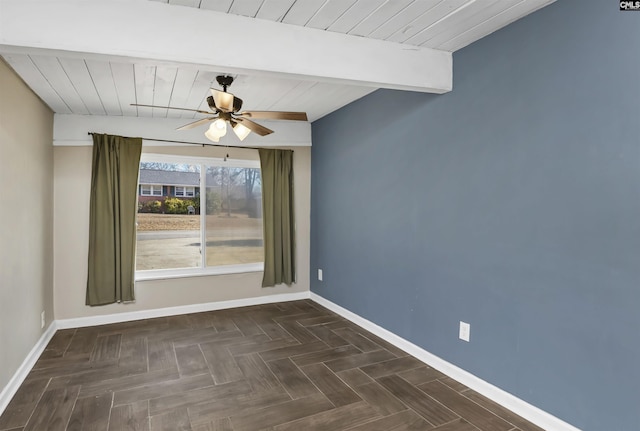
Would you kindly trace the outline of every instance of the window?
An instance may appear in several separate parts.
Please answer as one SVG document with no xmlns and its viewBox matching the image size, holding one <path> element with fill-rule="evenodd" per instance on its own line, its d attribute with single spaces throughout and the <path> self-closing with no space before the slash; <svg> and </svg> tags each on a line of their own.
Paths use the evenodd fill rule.
<svg viewBox="0 0 640 431">
<path fill-rule="evenodd" d="M 238 272 L 262 271 L 263 259 L 261 188 L 259 161 L 201 158 L 158 155 L 142 155 L 141 170 L 168 184 L 199 184 L 199 186 L 174 186 L 174 196 L 161 200 L 142 202 L 138 205 L 137 228 L 136 279 Z M 141 184 L 141 195 L 148 195 L 156 189 L 151 186 Z"/>
<path fill-rule="evenodd" d="M 162 196 L 162 186 L 158 185 L 150 185 L 142 184 L 140 187 L 141 192 L 140 193 L 141 195 L 146 196 Z"/>
<path fill-rule="evenodd" d="M 174 195 L 178 197 L 194 197 L 195 195 L 195 187 L 176 186 L 175 188 Z"/>
</svg>

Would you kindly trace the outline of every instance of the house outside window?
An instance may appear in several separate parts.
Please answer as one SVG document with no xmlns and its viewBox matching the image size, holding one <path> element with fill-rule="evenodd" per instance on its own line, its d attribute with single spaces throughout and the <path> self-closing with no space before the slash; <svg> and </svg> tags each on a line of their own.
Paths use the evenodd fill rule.
<svg viewBox="0 0 640 431">
<path fill-rule="evenodd" d="M 194 197 L 195 195 L 195 187 L 175 186 L 174 195 L 178 197 Z"/>
<path fill-rule="evenodd" d="M 263 232 L 261 208 L 261 189 L 260 166 L 258 160 L 239 160 L 143 154 L 141 161 L 140 177 L 165 185 L 168 189 L 168 195 L 155 200 L 148 194 L 157 189 L 162 190 L 161 186 L 141 184 L 138 209 L 137 226 L 136 280 L 214 274 L 259 271 L 263 270 Z"/>
<path fill-rule="evenodd" d="M 143 196 L 162 196 L 162 186 L 157 185 L 141 184 L 140 187 L 140 194 Z"/>
</svg>

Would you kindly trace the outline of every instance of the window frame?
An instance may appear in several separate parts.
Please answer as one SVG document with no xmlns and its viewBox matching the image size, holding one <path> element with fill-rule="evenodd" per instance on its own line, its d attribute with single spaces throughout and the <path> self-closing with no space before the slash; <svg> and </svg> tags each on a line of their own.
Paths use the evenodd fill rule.
<svg viewBox="0 0 640 431">
<path fill-rule="evenodd" d="M 147 184 L 139 184 L 140 188 L 140 196 L 160 196 L 160 198 L 163 194 L 163 186 L 161 185 Z M 149 187 L 149 194 L 144 193 L 144 186 Z M 159 191 L 159 194 L 156 194 L 155 191 Z"/>
<path fill-rule="evenodd" d="M 195 197 L 195 186 L 174 186 L 174 196 L 177 197 Z M 182 189 L 182 194 L 178 194 L 177 188 L 178 190 L 178 188 Z"/>
<path fill-rule="evenodd" d="M 144 281 L 148 280 L 182 278 L 217 275 L 259 272 L 264 271 L 264 262 L 230 265 L 206 266 L 206 247 L 201 247 L 201 263 L 200 267 L 142 270 L 135 269 L 135 281 Z M 203 176 L 203 170 L 204 166 L 217 166 L 226 165 L 230 167 L 249 168 L 261 168 L 259 160 L 221 158 L 217 157 L 199 157 L 148 153 L 142 153 L 140 162 L 156 162 L 178 164 L 200 165 L 201 174 L 199 186 L 200 190 L 206 190 L 206 170 Z M 201 244 L 206 244 L 206 212 L 200 215 L 200 238 Z M 206 208 L 206 193 L 199 193 L 200 208 Z M 195 185 L 193 190 L 195 198 Z"/>
</svg>

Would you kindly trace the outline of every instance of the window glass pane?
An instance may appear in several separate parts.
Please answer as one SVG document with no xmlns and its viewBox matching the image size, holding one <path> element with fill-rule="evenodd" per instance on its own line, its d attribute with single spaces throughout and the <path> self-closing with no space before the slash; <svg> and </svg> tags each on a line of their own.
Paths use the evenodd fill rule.
<svg viewBox="0 0 640 431">
<path fill-rule="evenodd" d="M 200 267 L 202 260 L 200 249 L 201 243 L 200 217 L 196 211 L 190 211 L 190 207 L 199 209 L 199 197 L 195 196 L 191 199 L 162 196 L 162 186 L 153 186 L 153 196 L 144 196 L 144 193 L 138 197 L 137 236 L 136 270 L 188 268 Z M 153 179 L 155 183 L 192 185 L 200 182 L 200 165 L 192 164 L 142 162 L 140 172 L 140 182 Z"/>
<path fill-rule="evenodd" d="M 207 166 L 206 173 L 206 246 L 207 266 L 232 265 L 263 262 L 261 198 L 261 187 L 260 170 L 256 168 L 243 168 L 222 166 Z"/>
</svg>

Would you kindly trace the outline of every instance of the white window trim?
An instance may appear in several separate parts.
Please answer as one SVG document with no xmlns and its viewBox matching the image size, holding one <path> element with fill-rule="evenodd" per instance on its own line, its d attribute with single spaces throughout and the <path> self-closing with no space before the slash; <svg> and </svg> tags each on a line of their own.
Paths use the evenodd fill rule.
<svg viewBox="0 0 640 431">
<path fill-rule="evenodd" d="M 264 271 L 264 263 L 253 263 L 249 264 L 229 265 L 222 266 L 201 268 L 156 269 L 154 270 L 146 270 L 136 271 L 135 276 L 135 281 L 142 281 L 168 279 L 185 278 L 203 276 L 213 276 L 259 272 Z"/>
<path fill-rule="evenodd" d="M 140 184 L 140 195 L 143 196 L 162 196 L 163 186 L 156 185 L 150 184 Z M 144 193 L 144 187 L 147 186 L 150 188 L 150 194 Z M 155 190 L 161 192 L 158 194 L 154 194 Z"/>
<path fill-rule="evenodd" d="M 174 196 L 179 197 L 195 197 L 195 187 L 193 186 L 174 186 Z M 178 194 L 177 189 L 181 188 L 183 194 Z"/>
<path fill-rule="evenodd" d="M 185 278 L 203 276 L 211 276 L 260 272 L 264 271 L 264 262 L 244 264 L 215 266 L 211 267 L 206 266 L 206 247 L 202 247 L 201 259 L 201 266 L 194 268 L 161 269 L 147 270 L 135 270 L 135 281 L 141 281 L 165 279 Z M 160 162 L 185 164 L 218 165 L 226 164 L 230 167 L 251 168 L 261 169 L 260 160 L 232 159 L 227 159 L 212 157 L 196 157 L 148 153 L 141 155 L 141 162 Z M 200 193 L 200 208 L 206 208 L 206 193 Z M 201 175 L 199 184 L 200 190 L 206 190 L 205 175 Z M 205 232 L 206 224 L 206 219 L 200 216 L 201 232 Z M 194 191 L 195 196 L 195 186 Z"/>
</svg>

